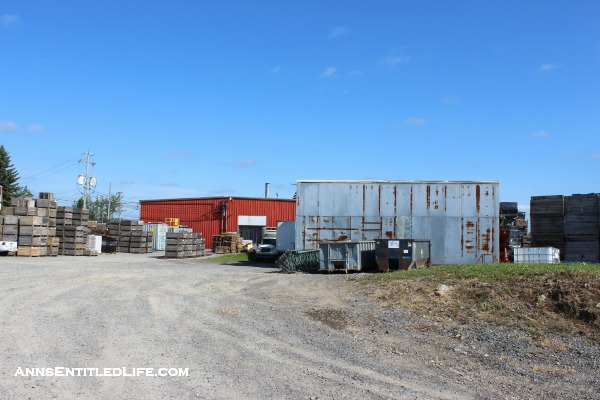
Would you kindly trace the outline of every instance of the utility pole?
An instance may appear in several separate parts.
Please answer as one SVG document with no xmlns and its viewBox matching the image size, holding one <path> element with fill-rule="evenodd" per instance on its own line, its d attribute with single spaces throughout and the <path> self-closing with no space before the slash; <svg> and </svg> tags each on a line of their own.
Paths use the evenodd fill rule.
<svg viewBox="0 0 600 400">
<path fill-rule="evenodd" d="M 122 207 L 123 206 L 119 207 L 119 221 L 121 221 L 121 215 Z M 122 192 L 116 192 L 120 195 L 121 195 Z"/>
<path fill-rule="evenodd" d="M 95 166 L 95 162 L 90 162 L 90 159 L 93 154 L 88 150 L 87 153 L 87 161 L 79 160 L 80 164 L 81 162 L 85 162 L 86 166 L 85 179 L 83 183 L 84 185 L 83 205 L 83 209 L 86 209 L 87 197 L 88 188 L 90 184 L 89 169 L 89 165 Z M 95 182 L 94 182 L 93 186 L 95 186 Z M 95 178 L 93 178 L 94 180 L 95 181 Z"/>
<path fill-rule="evenodd" d="M 110 212 L 111 200 L 111 196 L 112 182 L 109 182 L 109 187 L 108 204 L 107 219 L 106 223 L 110 218 Z"/>
</svg>

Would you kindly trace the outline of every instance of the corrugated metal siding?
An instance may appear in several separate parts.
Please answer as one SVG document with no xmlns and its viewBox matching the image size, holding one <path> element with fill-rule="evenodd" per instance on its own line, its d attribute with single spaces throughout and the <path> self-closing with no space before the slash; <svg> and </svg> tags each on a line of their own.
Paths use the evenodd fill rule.
<svg viewBox="0 0 600 400">
<path fill-rule="evenodd" d="M 157 200 L 140 200 L 140 219 L 150 223 L 157 223 L 164 222 L 165 218 L 179 218 L 181 225 L 190 226 L 194 232 L 200 232 L 206 240 L 206 248 L 212 248 L 212 236 L 221 234 L 224 226 L 227 232 L 237 232 L 238 215 L 263 215 L 267 217 L 267 226 L 276 226 L 278 221 L 291 220 L 295 218 L 296 201 L 287 199 L 268 199 L 231 197 L 218 197 L 214 198 L 177 199 Z M 223 216 L 223 205 L 227 205 L 227 212 L 226 225 Z"/>
<path fill-rule="evenodd" d="M 431 240 L 432 263 L 475 263 L 483 253 L 498 256 L 499 246 L 499 182 L 466 182 L 376 181 L 298 181 L 297 191 L 298 195 L 296 217 L 297 221 L 296 242 L 298 248 L 317 249 L 322 240 L 373 240 L 379 238 L 406 238 Z"/>
</svg>

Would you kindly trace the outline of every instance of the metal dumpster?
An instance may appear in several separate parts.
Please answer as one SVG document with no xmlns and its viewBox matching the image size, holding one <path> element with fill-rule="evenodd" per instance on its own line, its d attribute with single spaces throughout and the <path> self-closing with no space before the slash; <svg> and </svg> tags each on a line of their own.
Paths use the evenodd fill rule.
<svg viewBox="0 0 600 400">
<path fill-rule="evenodd" d="M 404 270 L 421 267 L 429 266 L 431 262 L 430 254 L 431 244 L 430 240 L 412 239 L 375 239 L 375 259 L 380 271 L 386 271 L 399 269 Z"/>
<path fill-rule="evenodd" d="M 358 271 L 363 270 L 376 269 L 375 256 L 375 241 L 327 241 L 320 243 L 320 266 L 319 271 Z"/>
</svg>

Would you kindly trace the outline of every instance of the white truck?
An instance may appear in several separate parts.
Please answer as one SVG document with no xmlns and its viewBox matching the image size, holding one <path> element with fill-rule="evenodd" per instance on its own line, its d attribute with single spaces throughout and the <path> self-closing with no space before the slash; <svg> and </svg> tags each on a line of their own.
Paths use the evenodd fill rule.
<svg viewBox="0 0 600 400">
<path fill-rule="evenodd" d="M 270 259 L 276 259 L 279 253 L 277 251 L 277 228 L 273 227 L 263 227 L 262 232 L 262 236 L 261 241 L 258 245 L 256 249 L 255 254 L 257 260 Z"/>
<path fill-rule="evenodd" d="M 257 246 L 255 254 L 257 260 L 266 259 L 276 260 L 281 254 L 287 250 L 293 250 L 295 247 L 295 221 L 283 221 L 278 223 L 277 228 L 273 227 L 264 227 L 261 241 L 259 245 Z"/>
<path fill-rule="evenodd" d="M 9 252 L 17 252 L 18 249 L 17 242 L 11 241 L 0 241 L 0 255 L 5 255 Z"/>
<path fill-rule="evenodd" d="M 16 252 L 17 250 L 17 242 L 9 241 L 0 241 L 0 255 L 7 255 L 8 252 Z M 0 184 L 0 210 L 2 207 L 2 187 Z"/>
</svg>

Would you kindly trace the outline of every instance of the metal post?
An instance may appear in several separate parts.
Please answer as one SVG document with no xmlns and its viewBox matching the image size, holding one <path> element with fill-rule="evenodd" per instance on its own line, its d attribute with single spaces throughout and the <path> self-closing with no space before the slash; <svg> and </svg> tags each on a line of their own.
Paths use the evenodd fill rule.
<svg viewBox="0 0 600 400">
<path fill-rule="evenodd" d="M 87 153 L 86 170 L 85 175 L 84 188 L 83 205 L 83 209 L 86 209 L 87 196 L 88 182 L 88 178 L 90 159 L 90 153 L 88 149 Z"/>
<path fill-rule="evenodd" d="M 110 214 L 111 198 L 111 194 L 112 182 L 109 182 L 109 189 L 108 202 L 107 219 L 106 221 L 107 223 L 110 218 Z"/>
</svg>

